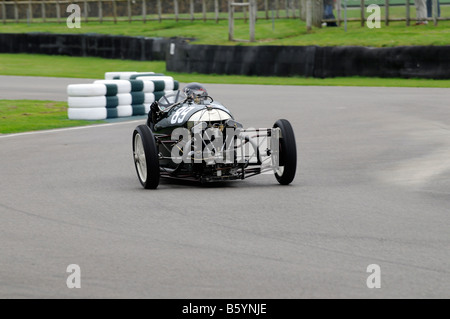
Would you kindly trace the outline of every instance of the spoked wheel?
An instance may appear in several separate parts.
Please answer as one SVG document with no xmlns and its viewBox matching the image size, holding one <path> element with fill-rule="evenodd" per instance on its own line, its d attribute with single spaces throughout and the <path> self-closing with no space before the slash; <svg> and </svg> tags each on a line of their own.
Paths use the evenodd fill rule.
<svg viewBox="0 0 450 319">
<path fill-rule="evenodd" d="M 291 183 L 295 177 L 297 164 L 297 156 L 296 143 L 293 129 L 289 121 L 284 119 L 281 119 L 276 121 L 273 127 L 276 128 L 280 128 L 279 153 L 279 167 L 275 171 L 275 176 L 278 182 L 283 185 L 287 185 Z"/>
<path fill-rule="evenodd" d="M 160 174 L 158 151 L 155 138 L 149 127 L 146 125 L 140 125 L 133 131 L 133 154 L 136 171 L 140 182 L 145 189 L 155 189 L 159 186 Z"/>
</svg>

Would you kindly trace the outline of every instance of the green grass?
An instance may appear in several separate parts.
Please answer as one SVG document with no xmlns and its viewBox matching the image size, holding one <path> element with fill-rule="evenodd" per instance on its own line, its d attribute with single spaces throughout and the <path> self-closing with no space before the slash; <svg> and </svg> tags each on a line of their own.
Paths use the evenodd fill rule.
<svg viewBox="0 0 450 319">
<path fill-rule="evenodd" d="M 0 75 L 36 76 L 55 77 L 82 78 L 103 79 L 105 72 L 112 71 L 147 71 L 152 70 L 158 73 L 165 73 L 165 62 L 161 61 L 143 61 L 121 60 L 107 59 L 92 57 L 76 57 L 26 54 L 0 54 Z"/>
<path fill-rule="evenodd" d="M 409 27 L 403 22 L 391 22 L 389 26 L 385 26 L 383 22 L 380 29 L 371 29 L 360 26 L 360 22 L 349 22 L 346 33 L 343 26 L 335 28 L 315 28 L 307 33 L 305 23 L 298 19 L 275 19 L 274 29 L 271 20 L 259 19 L 256 24 L 256 43 L 241 43 L 228 41 L 228 20 L 220 20 L 217 24 L 213 21 L 204 22 L 200 19 L 193 21 L 181 20 L 177 22 L 172 20 L 154 21 L 135 21 L 130 23 L 126 21 L 119 21 L 116 25 L 112 22 L 86 22 L 82 21 L 80 29 L 68 29 L 63 18 L 61 23 L 8 23 L 0 26 L 1 32 L 7 33 L 43 32 L 72 34 L 77 33 L 92 33 L 135 36 L 158 37 L 188 37 L 197 39 L 194 43 L 201 44 L 224 45 L 315 45 L 324 46 L 357 45 L 379 47 L 387 47 L 403 45 L 450 45 L 450 21 L 440 21 L 436 27 L 431 23 L 425 26 L 414 26 L 414 20 Z M 236 20 L 235 33 L 235 38 L 242 39 L 249 39 L 248 25 L 242 20 Z M 405 7 L 390 7 L 390 17 L 394 18 L 405 17 Z M 348 10 L 348 18 L 355 18 L 360 16 L 360 10 L 352 8 Z M 441 16 L 450 17 L 450 6 L 441 6 Z M 411 6 L 411 18 L 415 18 L 414 6 Z M 384 7 L 380 15 L 384 19 Z"/>
<path fill-rule="evenodd" d="M 26 100 L 0 100 L 0 133 L 3 134 L 13 133 L 69 127 L 87 125 L 99 123 L 103 123 L 103 121 L 85 121 L 69 120 L 67 114 L 67 103 L 63 102 Z"/>
<path fill-rule="evenodd" d="M 165 62 L 157 61 L 139 61 L 106 59 L 91 57 L 75 57 L 26 54 L 0 54 L 0 75 L 40 76 L 78 78 L 103 79 L 105 72 L 126 71 L 146 72 L 151 71 L 168 75 L 183 83 L 194 82 L 228 84 L 282 85 L 304 85 L 327 86 L 365 86 L 388 87 L 450 87 L 450 80 L 407 79 L 389 78 L 380 78 L 346 77 L 322 79 L 318 78 L 292 77 L 272 77 L 225 75 L 213 75 L 166 72 Z"/>
</svg>

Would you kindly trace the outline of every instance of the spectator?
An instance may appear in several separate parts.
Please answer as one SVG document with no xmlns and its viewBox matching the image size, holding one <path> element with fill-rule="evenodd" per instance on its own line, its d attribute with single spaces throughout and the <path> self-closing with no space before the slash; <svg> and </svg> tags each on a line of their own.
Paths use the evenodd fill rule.
<svg viewBox="0 0 450 319">
<path fill-rule="evenodd" d="M 427 15 L 428 17 L 432 17 L 433 15 L 432 6 L 433 0 L 427 0 L 426 4 L 427 6 Z M 437 16 L 440 17 L 440 5 L 439 0 L 437 0 L 437 4 L 438 12 Z"/>
<path fill-rule="evenodd" d="M 414 0 L 416 9 L 416 25 L 423 25 L 428 24 L 427 17 L 426 0 Z"/>
<path fill-rule="evenodd" d="M 324 9 L 323 18 L 324 19 L 333 19 L 335 20 L 336 18 L 333 13 L 334 3 L 335 0 L 323 0 Z M 325 26 L 336 27 L 338 23 L 334 22 L 325 22 L 323 25 Z"/>
</svg>

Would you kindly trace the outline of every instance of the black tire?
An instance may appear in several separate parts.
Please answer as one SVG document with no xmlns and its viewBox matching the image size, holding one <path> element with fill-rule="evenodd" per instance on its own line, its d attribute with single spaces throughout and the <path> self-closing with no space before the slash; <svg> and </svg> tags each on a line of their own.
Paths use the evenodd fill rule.
<svg viewBox="0 0 450 319">
<path fill-rule="evenodd" d="M 146 125 L 139 125 L 134 131 L 132 140 L 134 164 L 135 166 L 139 181 L 145 189 L 155 189 L 158 187 L 160 179 L 160 172 L 158 150 L 155 138 L 150 128 Z"/>
<path fill-rule="evenodd" d="M 275 122 L 273 128 L 280 128 L 281 134 L 279 144 L 279 166 L 283 168 L 276 171 L 275 176 L 278 182 L 282 185 L 287 185 L 291 183 L 295 177 L 297 164 L 297 154 L 296 143 L 293 129 L 289 121 L 284 119 L 280 119 Z"/>
</svg>

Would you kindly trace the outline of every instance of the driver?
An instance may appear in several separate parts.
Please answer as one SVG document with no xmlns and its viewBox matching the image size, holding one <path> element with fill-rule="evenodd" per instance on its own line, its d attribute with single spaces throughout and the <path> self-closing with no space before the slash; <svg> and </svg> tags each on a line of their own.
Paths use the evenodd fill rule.
<svg viewBox="0 0 450 319">
<path fill-rule="evenodd" d="M 183 88 L 183 92 L 193 103 L 198 104 L 204 104 L 205 100 L 209 97 L 206 89 L 201 83 L 193 82 L 188 84 Z M 152 130 L 155 124 L 160 120 L 163 115 L 160 106 L 161 102 L 156 102 L 156 101 L 151 104 L 151 109 L 148 114 L 148 118 L 147 123 Z M 167 97 L 165 103 L 171 104 Z M 177 96 L 178 99 L 178 93 Z"/>
<path fill-rule="evenodd" d="M 184 87 L 183 91 L 186 95 L 187 96 L 191 98 L 194 103 L 199 104 L 203 104 L 207 97 L 208 97 L 208 93 L 205 87 L 201 84 L 196 82 L 193 82 L 188 84 Z"/>
</svg>

